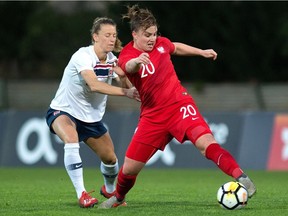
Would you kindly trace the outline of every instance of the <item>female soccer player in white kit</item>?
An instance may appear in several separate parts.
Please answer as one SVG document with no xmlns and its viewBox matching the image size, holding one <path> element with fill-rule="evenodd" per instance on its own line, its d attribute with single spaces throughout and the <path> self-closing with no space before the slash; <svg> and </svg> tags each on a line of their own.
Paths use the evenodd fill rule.
<svg viewBox="0 0 288 216">
<path fill-rule="evenodd" d="M 104 197 L 109 198 L 115 194 L 115 180 L 119 171 L 117 157 L 114 151 L 114 147 L 109 133 L 101 121 L 106 107 L 107 95 L 111 95 L 126 96 L 133 99 L 138 99 L 138 92 L 125 77 L 123 72 L 116 64 L 117 58 L 111 51 L 120 51 L 121 47 L 121 43 L 117 37 L 116 23 L 110 18 L 103 17 L 95 19 L 91 31 L 92 45 L 81 48 L 73 54 L 65 70 L 59 87 L 47 113 L 46 120 L 51 132 L 57 134 L 60 139 L 64 142 L 64 164 L 68 174 L 75 188 L 80 207 L 86 208 L 91 207 L 98 203 L 97 199 L 90 196 L 84 187 L 82 160 L 79 153 L 79 142 L 83 141 L 98 155 L 101 161 L 100 169 L 104 178 L 104 184 L 99 191 Z M 120 77 L 122 88 L 111 85 L 113 78 L 119 77 L 115 72 L 121 73 Z"/>
</svg>

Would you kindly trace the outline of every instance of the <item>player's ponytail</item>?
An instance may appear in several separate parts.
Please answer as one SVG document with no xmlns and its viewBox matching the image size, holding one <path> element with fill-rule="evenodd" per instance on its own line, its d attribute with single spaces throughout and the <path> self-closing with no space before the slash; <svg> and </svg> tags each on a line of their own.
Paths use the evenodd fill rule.
<svg viewBox="0 0 288 216">
<path fill-rule="evenodd" d="M 122 43 L 118 37 L 117 38 L 115 44 L 114 50 L 113 51 L 118 53 L 119 52 L 121 51 L 123 47 L 122 48 Z"/>
<path fill-rule="evenodd" d="M 147 30 L 146 29 L 152 26 L 158 26 L 156 19 L 152 13 L 147 9 L 140 8 L 137 4 L 132 6 L 127 6 L 127 13 L 122 16 L 122 19 L 129 19 L 130 21 L 130 27 L 131 31 L 137 31 L 141 29 Z"/>
</svg>

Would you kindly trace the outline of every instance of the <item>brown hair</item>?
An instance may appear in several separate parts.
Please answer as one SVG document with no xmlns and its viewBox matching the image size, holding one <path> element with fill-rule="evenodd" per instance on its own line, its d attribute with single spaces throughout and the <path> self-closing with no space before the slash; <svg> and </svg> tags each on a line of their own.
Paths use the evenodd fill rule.
<svg viewBox="0 0 288 216">
<path fill-rule="evenodd" d="M 127 14 L 123 15 L 122 18 L 125 19 L 125 18 L 130 19 L 130 27 L 131 31 L 136 31 L 136 32 L 141 29 L 145 30 L 152 26 L 158 26 L 156 19 L 152 13 L 147 9 L 144 9 L 140 8 L 137 4 L 130 7 L 131 6 L 127 6 L 128 10 Z"/>
<path fill-rule="evenodd" d="M 93 38 L 93 34 L 96 33 L 96 34 L 100 31 L 101 27 L 101 25 L 111 25 L 117 27 L 116 23 L 111 19 L 106 17 L 98 17 L 96 18 L 95 18 L 91 29 L 90 32 L 91 32 L 91 36 L 92 44 L 96 43 L 95 42 Z M 118 37 L 116 39 L 115 46 L 113 51 L 118 52 L 120 52 L 122 49 L 122 44 Z"/>
</svg>

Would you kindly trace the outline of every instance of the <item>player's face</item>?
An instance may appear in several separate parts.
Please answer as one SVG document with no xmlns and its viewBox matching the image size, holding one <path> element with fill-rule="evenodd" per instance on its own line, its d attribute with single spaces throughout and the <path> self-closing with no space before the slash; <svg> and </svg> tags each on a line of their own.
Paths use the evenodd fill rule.
<svg viewBox="0 0 288 216">
<path fill-rule="evenodd" d="M 134 32 L 132 33 L 134 40 L 134 47 L 139 50 L 146 52 L 152 51 L 156 42 L 157 34 L 157 30 L 158 32 L 157 26 L 152 26 L 145 30 L 143 29 L 138 30 L 140 31 Z"/>
<path fill-rule="evenodd" d="M 106 24 L 104 25 L 102 24 L 99 32 L 98 33 L 94 33 L 93 36 L 95 42 L 95 46 L 98 46 L 102 51 L 107 53 L 111 51 L 113 51 L 117 37 L 117 34 L 116 27 L 112 25 Z"/>
</svg>

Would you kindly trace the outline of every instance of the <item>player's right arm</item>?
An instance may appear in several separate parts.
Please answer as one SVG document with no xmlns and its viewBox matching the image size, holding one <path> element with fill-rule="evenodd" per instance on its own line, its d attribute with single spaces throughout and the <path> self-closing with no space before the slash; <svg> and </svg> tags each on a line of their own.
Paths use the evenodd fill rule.
<svg viewBox="0 0 288 216">
<path fill-rule="evenodd" d="M 130 89 L 113 86 L 104 82 L 99 81 L 97 78 L 96 74 L 91 70 L 83 70 L 82 72 L 81 70 L 81 75 L 85 81 L 91 91 L 109 95 L 124 96 L 126 96 L 132 99 L 136 99 L 137 100 L 139 99 L 139 95 L 137 90 L 134 88 L 130 88 Z"/>
<path fill-rule="evenodd" d="M 149 54 L 147 53 L 141 53 L 138 57 L 134 58 L 133 58 L 128 61 L 127 62 L 125 66 L 125 69 L 127 73 L 135 73 L 139 71 L 142 66 L 142 64 L 147 65 L 151 62 L 150 61 Z"/>
</svg>

